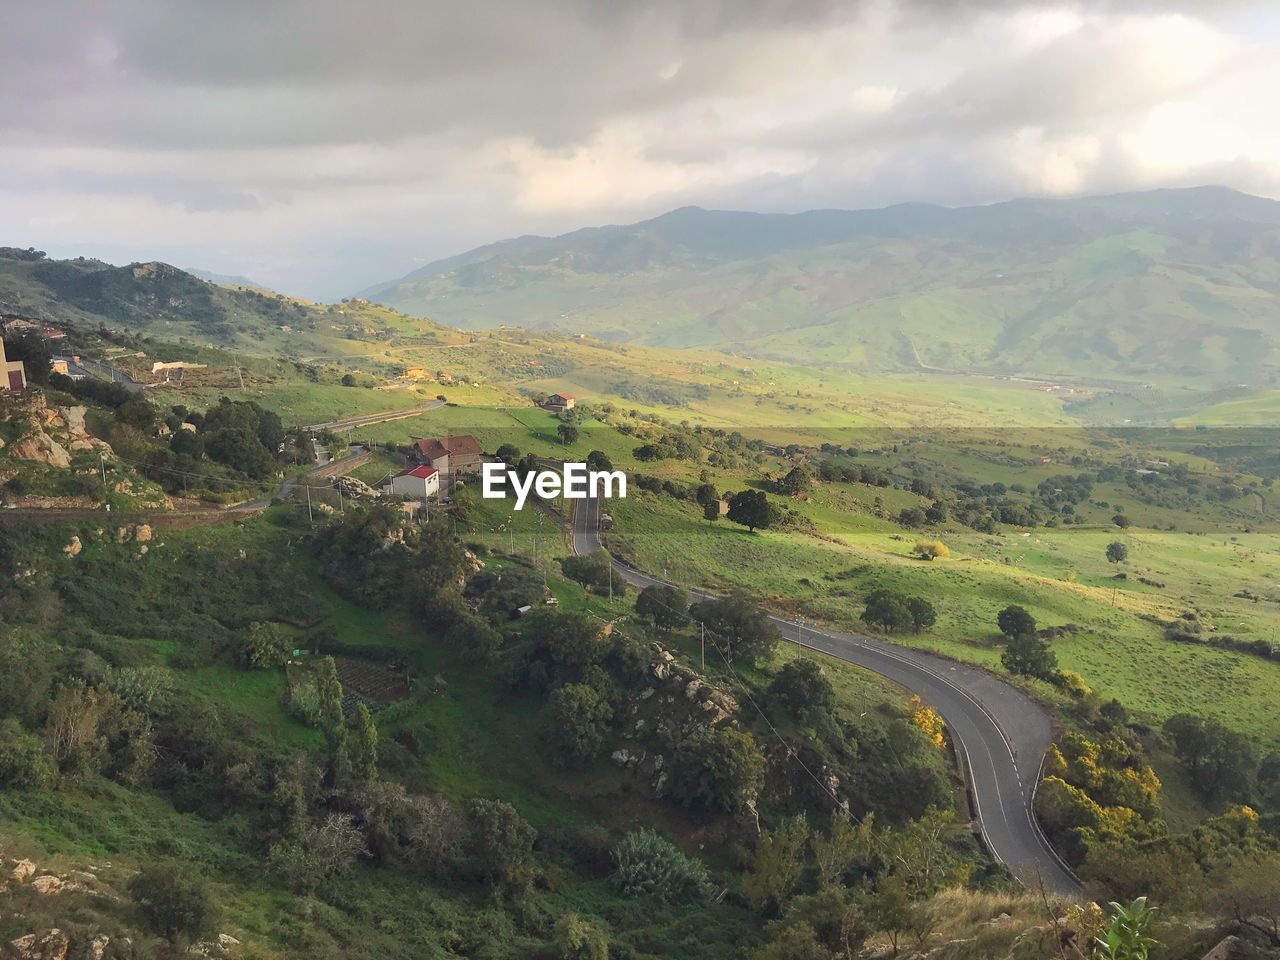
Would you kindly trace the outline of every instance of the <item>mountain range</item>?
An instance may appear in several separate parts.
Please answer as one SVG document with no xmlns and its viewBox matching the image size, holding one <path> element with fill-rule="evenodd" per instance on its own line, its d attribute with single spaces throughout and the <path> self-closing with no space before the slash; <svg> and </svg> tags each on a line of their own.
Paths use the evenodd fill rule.
<svg viewBox="0 0 1280 960">
<path fill-rule="evenodd" d="M 926 368 L 975 373 L 1270 385 L 1280 372 L 1280 203 L 1222 188 L 1202 187 L 1059 200 L 1020 200 L 963 209 L 909 203 L 877 210 L 765 214 L 683 208 L 641 223 L 584 229 L 556 237 L 526 236 L 477 248 L 360 292 L 359 296 L 466 330 L 508 325 L 573 332 L 670 347 L 699 346 L 791 360 L 833 362 L 871 370 Z"/>
</svg>

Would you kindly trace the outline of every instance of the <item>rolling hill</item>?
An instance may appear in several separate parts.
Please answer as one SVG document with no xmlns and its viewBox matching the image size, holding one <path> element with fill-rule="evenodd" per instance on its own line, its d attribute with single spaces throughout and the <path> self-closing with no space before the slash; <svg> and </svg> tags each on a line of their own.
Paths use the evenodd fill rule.
<svg viewBox="0 0 1280 960">
<path fill-rule="evenodd" d="M 681 209 L 641 223 L 579 230 L 556 238 L 524 237 L 493 244 L 421 268 L 398 280 L 363 291 L 360 296 L 454 326 L 477 329 L 507 324 L 584 333 L 669 347 L 701 346 L 781 359 L 834 362 L 869 370 L 936 368 L 949 371 L 1221 385 L 1276 383 L 1280 365 L 1280 203 L 1214 187 L 1062 200 L 1024 200 L 960 209 L 913 204 L 866 211 L 815 211 L 791 215 Z"/>
</svg>

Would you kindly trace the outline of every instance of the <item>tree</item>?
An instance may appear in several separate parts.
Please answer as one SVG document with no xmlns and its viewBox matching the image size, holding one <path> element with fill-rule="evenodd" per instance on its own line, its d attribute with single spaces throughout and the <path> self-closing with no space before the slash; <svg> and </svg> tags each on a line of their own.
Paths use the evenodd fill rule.
<svg viewBox="0 0 1280 960">
<path fill-rule="evenodd" d="M 1123 543 L 1119 541 L 1113 541 L 1106 547 L 1106 557 L 1109 562 L 1114 563 L 1119 563 L 1127 560 L 1129 552 L 1128 547 Z"/>
<path fill-rule="evenodd" d="M 690 857 L 652 830 L 643 829 L 627 834 L 614 850 L 614 858 L 617 865 L 613 878 L 624 896 L 634 899 L 649 898 L 666 903 L 698 900 L 706 896 L 710 886 L 707 869 L 701 861 Z"/>
<path fill-rule="evenodd" d="M 565 421 L 558 424 L 557 428 L 557 432 L 563 444 L 570 445 L 578 441 L 580 433 L 578 428 L 574 423 Z"/>
<path fill-rule="evenodd" d="M 602 549 L 586 556 L 570 556 L 559 559 L 560 566 L 566 576 L 599 593 L 609 590 L 611 586 L 617 588 L 614 592 L 622 592 L 622 584 L 620 580 L 615 583 L 611 575 L 611 556 Z"/>
<path fill-rule="evenodd" d="M 496 458 L 511 466 L 515 464 L 520 458 L 520 451 L 516 446 L 510 443 L 504 443 L 497 448 L 495 454 Z"/>
<path fill-rule="evenodd" d="M 478 865 L 492 883 L 505 886 L 518 885 L 524 880 L 532 847 L 537 835 L 536 830 L 523 819 L 510 804 L 500 800 L 472 799 L 467 804 L 467 817 L 471 830 L 473 851 Z"/>
<path fill-rule="evenodd" d="M 834 702 L 834 689 L 819 664 L 808 658 L 799 658 L 784 665 L 771 682 L 768 691 L 770 699 L 782 703 L 787 710 L 801 722 L 807 722 L 832 709 Z"/>
<path fill-rule="evenodd" d="M 947 510 L 945 505 L 940 501 L 936 501 L 925 511 L 925 519 L 928 524 L 935 525 L 945 522 L 947 518 Z"/>
<path fill-rule="evenodd" d="M 602 633 L 598 624 L 585 614 L 573 612 L 557 612 L 544 609 L 533 612 L 524 618 L 522 632 L 532 640 L 527 656 L 527 663 L 542 674 L 549 686 L 568 682 L 581 682 L 589 669 L 598 665 L 609 651 L 610 642 Z"/>
<path fill-rule="evenodd" d="M 637 614 L 649 620 L 660 630 L 665 633 L 684 627 L 689 622 L 688 595 L 678 587 L 662 585 L 651 585 L 642 589 L 635 604 Z"/>
<path fill-rule="evenodd" d="M 588 453 L 585 461 L 588 468 L 595 471 L 611 471 L 614 469 L 611 459 L 605 454 L 598 450 L 593 450 Z"/>
<path fill-rule="evenodd" d="M 690 608 L 691 617 L 704 625 L 709 639 L 717 646 L 730 663 L 740 656 L 753 661 L 772 658 L 777 644 L 781 638 L 777 629 L 763 613 L 741 591 L 735 591 L 725 598 L 700 601 Z"/>
<path fill-rule="evenodd" d="M 776 831 L 762 831 L 755 850 L 751 870 L 743 877 L 743 888 L 748 901 L 757 909 L 781 912 L 794 891 L 804 869 L 804 854 L 808 844 L 810 834 L 804 814 L 783 821 Z"/>
<path fill-rule="evenodd" d="M 1132 520 L 1123 513 L 1118 513 L 1111 518 L 1115 526 L 1121 529 L 1126 529 L 1132 525 Z"/>
<path fill-rule="evenodd" d="M 712 501 L 703 505 L 703 515 L 706 520 L 713 523 L 718 520 L 721 515 L 720 501 Z"/>
<path fill-rule="evenodd" d="M 867 856 L 870 852 L 874 841 L 874 818 L 869 815 L 855 826 L 846 811 L 838 808 L 832 812 L 827 832 L 812 837 L 812 848 L 820 885 L 836 887 L 840 886 L 846 873 L 853 867 L 856 859 Z"/>
<path fill-rule="evenodd" d="M 921 597 L 907 597 L 906 603 L 912 618 L 914 629 L 917 633 L 930 628 L 936 624 L 937 616 L 936 611 L 932 604 Z"/>
<path fill-rule="evenodd" d="M 695 501 L 704 508 L 711 504 L 718 504 L 719 495 L 714 485 L 708 482 L 704 482 L 697 487 L 695 493 Z"/>
<path fill-rule="evenodd" d="M 291 639 L 281 624 L 268 621 L 251 623 L 244 645 L 244 658 L 250 667 L 269 668 L 281 666 L 287 661 L 292 649 Z"/>
<path fill-rule="evenodd" d="M 551 737 L 557 749 L 559 759 L 570 764 L 586 764 L 599 755 L 614 710 L 597 690 L 587 684 L 568 683 L 554 690 L 550 697 Z"/>
<path fill-rule="evenodd" d="M 772 518 L 772 511 L 764 492 L 755 490 L 745 490 L 731 496 L 729 503 L 728 518 L 733 522 L 747 526 L 750 532 L 754 532 L 757 528 L 764 529 L 769 526 Z"/>
<path fill-rule="evenodd" d="M 345 759 L 346 733 L 342 703 L 343 691 L 337 676 L 335 660 L 330 656 L 324 656 L 316 662 L 317 717 L 320 730 L 325 738 L 328 749 L 330 776 L 336 780 L 340 777 Z"/>
<path fill-rule="evenodd" d="M 294 834 L 285 837 L 271 846 L 268 853 L 268 860 L 273 870 L 295 890 L 301 892 L 312 892 L 325 881 L 348 871 L 360 857 L 369 854 L 362 834 L 350 814 L 330 812 L 321 820 L 314 822 L 304 822 Z"/>
<path fill-rule="evenodd" d="M 1245 736 L 1229 729 L 1215 719 L 1185 714 L 1177 714 L 1167 719 L 1163 726 L 1164 733 L 1172 742 L 1175 753 L 1191 774 L 1194 787 L 1202 796 L 1228 799 L 1243 802 L 1249 800 L 1254 790 L 1259 761 L 1257 747 Z"/>
<path fill-rule="evenodd" d="M 917 542 L 912 552 L 918 557 L 928 561 L 947 558 L 950 554 L 949 548 L 939 540 Z"/>
<path fill-rule="evenodd" d="M 778 484 L 779 491 L 787 495 L 795 496 L 809 489 L 812 485 L 812 478 L 808 472 L 797 465 L 785 474 Z"/>
<path fill-rule="evenodd" d="M 729 729 L 711 729 L 690 736 L 677 745 L 673 756 L 671 786 L 672 797 L 685 805 L 732 812 L 755 802 L 763 783 L 765 759 L 750 733 Z"/>
<path fill-rule="evenodd" d="M 1037 627 L 1034 618 L 1023 607 L 1016 605 L 1010 605 L 998 613 L 997 622 L 1001 633 L 1007 637 L 1012 637 L 1035 632 Z"/>
<path fill-rule="evenodd" d="M 610 954 L 608 934 L 599 924 L 574 912 L 568 912 L 558 918 L 553 929 L 553 941 L 558 949 L 561 960 L 607 960 Z"/>
<path fill-rule="evenodd" d="M 352 720 L 350 760 L 352 777 L 355 782 L 368 785 L 378 778 L 378 755 L 377 750 L 378 732 L 371 713 L 366 705 L 362 702 L 357 704 L 356 710 Z"/>
<path fill-rule="evenodd" d="M 752 960 L 831 960 L 833 955 L 831 950 L 819 940 L 817 932 L 810 923 L 801 921 L 782 923 L 778 928 L 776 936 L 767 944 L 752 954 Z"/>
<path fill-rule="evenodd" d="M 1054 677 L 1057 667 L 1056 657 L 1046 641 L 1033 632 L 1027 632 L 1008 637 L 1005 650 L 1001 658 L 1002 664 L 1012 673 L 1049 681 Z"/>
<path fill-rule="evenodd" d="M 57 777 L 57 769 L 47 751 L 44 740 L 37 735 L 24 730 L 16 718 L 10 717 L 0 721 L 0 786 L 12 789 L 46 789 L 53 785 Z"/>
<path fill-rule="evenodd" d="M 898 955 L 900 936 L 913 928 L 917 922 L 916 912 L 920 909 L 912 903 L 905 885 L 898 876 L 890 876 L 882 881 L 877 889 L 867 900 L 866 909 L 868 924 L 871 929 L 886 934 L 889 938 L 893 954 Z"/>
<path fill-rule="evenodd" d="M 879 627 L 889 633 L 914 628 L 916 621 L 907 597 L 897 592 L 885 590 L 876 590 L 867 596 L 864 611 L 860 618 L 867 624 Z"/>
<path fill-rule="evenodd" d="M 129 892 L 152 930 L 171 943 L 197 939 L 213 932 L 217 923 L 218 910 L 207 883 L 194 866 L 187 864 L 166 863 L 146 866 L 129 882 Z"/>
<path fill-rule="evenodd" d="M 926 514 L 924 510 L 918 506 L 914 506 L 900 511 L 898 518 L 898 522 L 903 526 L 911 528 L 916 528 L 922 526 L 926 521 Z"/>
</svg>

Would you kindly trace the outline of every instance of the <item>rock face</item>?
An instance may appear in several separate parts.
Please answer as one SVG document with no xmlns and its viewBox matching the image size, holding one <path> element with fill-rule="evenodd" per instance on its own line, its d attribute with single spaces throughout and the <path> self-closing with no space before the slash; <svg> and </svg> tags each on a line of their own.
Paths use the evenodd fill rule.
<svg viewBox="0 0 1280 960">
<path fill-rule="evenodd" d="M 349 476 L 343 476 L 337 479 L 337 486 L 343 495 L 355 499 L 381 499 L 382 493 L 357 478 Z"/>
<path fill-rule="evenodd" d="M 94 450 L 113 455 L 110 445 L 89 435 L 85 422 L 85 410 L 84 406 L 62 407 L 49 407 L 43 393 L 33 392 L 20 398 L 7 398 L 0 408 L 0 420 L 24 424 L 24 432 L 7 450 L 14 458 L 39 462 L 64 469 L 70 466 L 73 453 Z"/>
<path fill-rule="evenodd" d="M 66 960 L 70 946 L 69 938 L 55 927 L 43 934 L 27 934 L 10 942 L 8 955 L 17 960 Z"/>
</svg>

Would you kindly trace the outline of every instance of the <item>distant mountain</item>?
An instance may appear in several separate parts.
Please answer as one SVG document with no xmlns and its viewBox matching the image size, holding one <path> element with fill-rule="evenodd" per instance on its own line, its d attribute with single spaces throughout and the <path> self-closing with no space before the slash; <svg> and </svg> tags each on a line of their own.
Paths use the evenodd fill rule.
<svg viewBox="0 0 1280 960">
<path fill-rule="evenodd" d="M 580 230 L 554 238 L 527 236 L 490 245 L 429 265 L 358 295 L 457 327 L 476 329 L 505 324 L 557 329 L 664 346 L 704 346 L 765 356 L 838 362 L 872 370 L 926 368 L 986 373 L 1211 382 L 1271 382 L 1280 370 L 1280 203 L 1213 186 L 1064 200 L 1023 200 L 959 209 L 913 204 L 863 211 L 824 210 L 788 215 L 681 209 L 641 223 Z"/>
<path fill-rule="evenodd" d="M 246 277 L 238 275 L 229 275 L 216 273 L 198 268 L 186 267 L 184 271 L 198 278 L 217 285 L 234 288 L 247 288 L 265 292 L 273 292 L 269 288 Z"/>
</svg>

